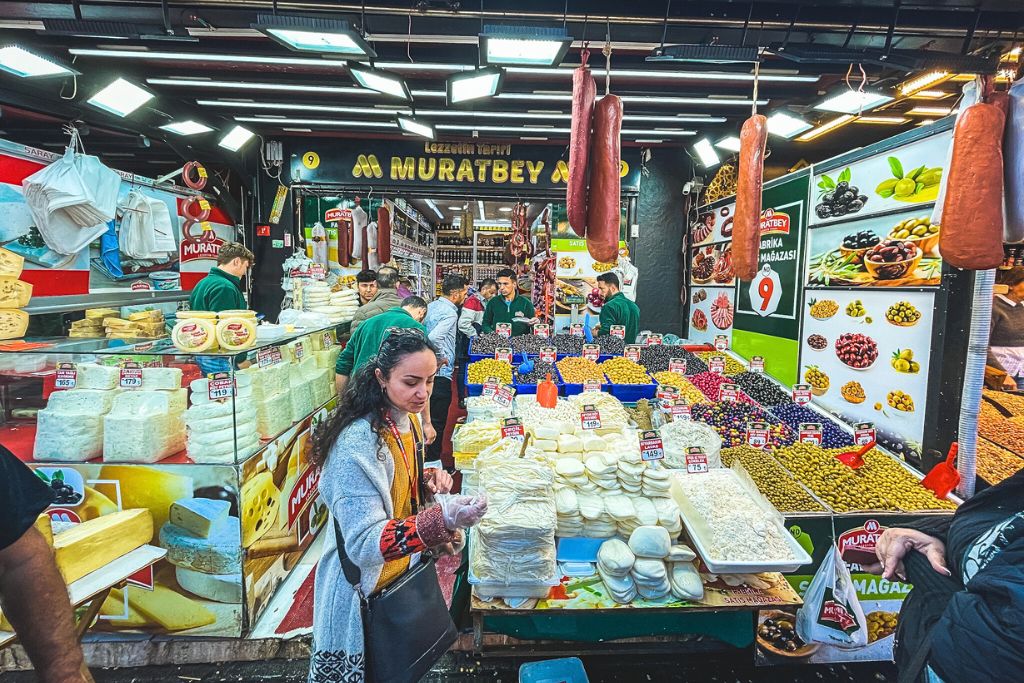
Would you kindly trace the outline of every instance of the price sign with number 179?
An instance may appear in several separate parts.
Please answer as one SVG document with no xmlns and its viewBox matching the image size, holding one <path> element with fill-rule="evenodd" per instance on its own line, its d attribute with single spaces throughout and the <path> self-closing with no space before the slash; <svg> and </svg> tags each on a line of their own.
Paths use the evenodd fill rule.
<svg viewBox="0 0 1024 683">
<path fill-rule="evenodd" d="M 765 264 L 752 280 L 749 286 L 749 294 L 753 311 L 763 317 L 771 315 L 777 311 L 782 293 L 782 288 L 778 273 L 773 270 L 770 264 Z"/>
</svg>

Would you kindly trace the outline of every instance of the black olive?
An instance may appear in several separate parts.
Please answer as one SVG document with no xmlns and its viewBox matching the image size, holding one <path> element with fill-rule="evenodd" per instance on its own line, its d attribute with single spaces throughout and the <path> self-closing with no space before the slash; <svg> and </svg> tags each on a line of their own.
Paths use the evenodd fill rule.
<svg viewBox="0 0 1024 683">
<path fill-rule="evenodd" d="M 850 185 L 847 181 L 841 181 L 836 185 L 836 189 L 835 191 L 837 195 L 841 194 L 845 192 L 849 189 Z"/>
<path fill-rule="evenodd" d="M 758 635 L 763 638 L 768 638 L 769 628 L 764 625 L 758 628 Z"/>
<path fill-rule="evenodd" d="M 868 200 L 868 196 L 863 194 L 859 194 L 858 199 L 863 203 L 861 204 L 866 204 Z"/>
<path fill-rule="evenodd" d="M 855 195 L 859 194 L 859 188 L 856 186 L 852 186 L 852 185 L 848 187 L 849 191 L 855 194 Z"/>
<path fill-rule="evenodd" d="M 849 207 L 850 212 L 856 212 L 863 208 L 863 203 L 859 200 L 855 199 L 849 203 Z"/>
<path fill-rule="evenodd" d="M 819 218 L 823 219 L 828 218 L 832 215 L 832 211 L 829 205 L 821 204 L 816 207 L 816 213 Z"/>
<path fill-rule="evenodd" d="M 796 643 L 792 641 L 785 642 L 784 648 L 786 651 L 793 652 L 800 648 Z"/>
<path fill-rule="evenodd" d="M 832 210 L 832 214 L 837 217 L 846 215 L 847 211 L 846 206 L 839 204 L 834 206 Z"/>
<path fill-rule="evenodd" d="M 833 203 L 835 196 L 833 193 L 825 193 L 822 197 L 822 203 L 829 204 Z"/>
<path fill-rule="evenodd" d="M 857 198 L 857 195 L 853 192 L 847 191 L 841 194 L 841 199 L 843 203 L 848 204 Z"/>
</svg>

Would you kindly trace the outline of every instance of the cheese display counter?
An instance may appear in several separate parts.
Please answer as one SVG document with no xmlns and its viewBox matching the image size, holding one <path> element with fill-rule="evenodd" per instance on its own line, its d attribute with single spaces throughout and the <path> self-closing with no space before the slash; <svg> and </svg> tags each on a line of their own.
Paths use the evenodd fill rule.
<svg viewBox="0 0 1024 683">
<path fill-rule="evenodd" d="M 119 517 L 124 511 L 145 510 L 150 522 L 143 541 L 166 552 L 148 574 L 111 591 L 101 607 L 93 630 L 141 632 L 164 635 L 243 636 L 251 628 L 325 521 L 327 511 L 317 502 L 317 474 L 304 455 L 311 430 L 335 405 L 334 363 L 340 350 L 332 329 L 302 330 L 249 348 L 243 357 L 234 352 L 183 353 L 169 337 L 144 341 L 107 338 L 25 339 L 10 350 L 0 349 L 0 388 L 5 417 L 0 440 L 54 490 L 56 502 L 46 512 L 58 536 L 71 523 L 101 523 L 90 539 L 102 545 L 124 535 Z M 87 570 L 102 577 L 107 565 Z M 204 374 L 200 367 L 229 369 Z"/>
</svg>

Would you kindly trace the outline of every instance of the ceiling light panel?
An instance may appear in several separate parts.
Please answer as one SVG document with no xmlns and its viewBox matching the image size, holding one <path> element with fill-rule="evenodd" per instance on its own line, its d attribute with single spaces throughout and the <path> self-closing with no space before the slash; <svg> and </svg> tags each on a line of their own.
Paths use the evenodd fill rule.
<svg viewBox="0 0 1024 683">
<path fill-rule="evenodd" d="M 237 151 L 249 142 L 255 135 L 252 131 L 240 125 L 236 125 L 219 141 L 218 145 L 232 151 Z"/>
<path fill-rule="evenodd" d="M 19 77 L 26 78 L 42 78 L 74 75 L 75 72 L 53 61 L 28 51 L 18 46 L 10 46 L 0 47 L 0 69 Z"/>
<path fill-rule="evenodd" d="M 176 122 L 160 126 L 160 128 L 179 135 L 186 136 L 205 133 L 213 130 L 213 128 L 204 124 L 191 120 Z"/>
<path fill-rule="evenodd" d="M 899 94 L 904 97 L 917 93 L 919 91 L 949 79 L 952 74 L 944 70 L 936 70 L 913 78 L 899 85 L 898 90 Z"/>
<path fill-rule="evenodd" d="M 847 114 L 835 118 L 814 128 L 798 137 L 797 140 L 803 142 L 809 141 L 821 136 L 851 122 L 856 117 Z"/>
<path fill-rule="evenodd" d="M 562 28 L 516 26 L 486 26 L 479 37 L 480 60 L 482 64 L 517 66 L 557 66 L 562 60 L 573 40 Z"/>
<path fill-rule="evenodd" d="M 937 100 L 944 99 L 951 96 L 953 93 L 940 90 L 922 90 L 910 95 L 911 99 L 920 99 Z"/>
<path fill-rule="evenodd" d="M 400 129 L 406 132 L 429 139 L 433 139 L 436 137 L 434 127 L 422 121 L 414 119 L 410 117 L 402 116 L 397 116 L 397 123 Z"/>
<path fill-rule="evenodd" d="M 848 114 L 857 114 L 868 111 L 893 100 L 893 97 L 878 92 L 868 91 L 859 91 L 847 89 L 830 96 L 815 106 L 814 109 Z"/>
<path fill-rule="evenodd" d="M 358 67 L 351 67 L 350 72 L 354 80 L 362 87 L 387 95 L 401 99 L 410 100 L 411 96 L 407 85 L 401 77 L 382 70 Z"/>
<path fill-rule="evenodd" d="M 100 58 L 127 59 L 138 59 L 160 61 L 207 62 L 249 64 L 306 66 L 318 68 L 344 70 L 348 64 L 342 60 L 295 57 L 281 57 L 266 55 L 245 55 L 181 52 L 161 52 L 145 50 L 119 50 L 72 48 L 67 51 L 73 55 Z"/>
<path fill-rule="evenodd" d="M 937 116 L 945 116 L 950 114 L 954 110 L 950 107 L 915 106 L 906 113 L 912 115 Z"/>
<path fill-rule="evenodd" d="M 735 136 L 730 136 L 725 138 L 724 138 L 715 143 L 715 146 L 719 148 L 730 152 L 737 153 L 741 150 L 741 143 L 739 138 Z"/>
<path fill-rule="evenodd" d="M 154 97 L 152 93 L 122 78 L 118 78 L 86 101 L 96 107 L 120 117 L 126 117 Z"/>
<path fill-rule="evenodd" d="M 801 118 L 791 114 L 783 112 L 776 112 L 767 117 L 767 127 L 770 134 L 789 139 L 812 128 L 812 125 Z"/>
<path fill-rule="evenodd" d="M 259 90 L 306 93 L 341 94 L 348 95 L 372 95 L 374 91 L 358 87 L 346 86 L 303 85 L 280 83 L 229 81 L 180 78 L 147 78 L 146 82 L 151 85 L 158 85 L 197 88 L 205 88 L 235 90 Z"/>
<path fill-rule="evenodd" d="M 693 150 L 697 155 L 700 162 L 705 168 L 710 168 L 720 163 L 720 158 L 709 139 L 703 138 L 694 144 Z"/>
<path fill-rule="evenodd" d="M 909 121 L 906 117 L 898 116 L 869 115 L 867 116 L 860 116 L 855 121 L 856 123 L 867 124 L 892 125 L 898 125 L 903 124 Z"/>
<path fill-rule="evenodd" d="M 375 58 L 376 54 L 359 33 L 347 20 L 323 19 L 314 17 L 260 14 L 252 26 L 277 42 L 295 51 L 325 53 L 357 59 Z"/>
<path fill-rule="evenodd" d="M 446 83 L 448 104 L 455 104 L 494 96 L 499 91 L 504 73 L 502 69 L 495 67 L 485 67 L 474 71 L 459 73 L 448 78 Z"/>
</svg>

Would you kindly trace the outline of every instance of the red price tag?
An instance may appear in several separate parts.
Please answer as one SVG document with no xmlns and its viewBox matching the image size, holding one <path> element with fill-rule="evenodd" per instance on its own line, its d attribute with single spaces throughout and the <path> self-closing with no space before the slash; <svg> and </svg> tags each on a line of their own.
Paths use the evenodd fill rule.
<svg viewBox="0 0 1024 683">
<path fill-rule="evenodd" d="M 663 441 L 658 432 L 653 430 L 639 432 L 639 440 L 641 456 L 642 460 L 646 462 L 660 460 L 664 459 L 664 446 Z"/>
<path fill-rule="evenodd" d="M 874 423 L 866 422 L 854 424 L 855 434 L 855 441 L 856 445 L 863 446 L 876 441 L 876 431 L 873 424 Z"/>
<path fill-rule="evenodd" d="M 686 470 L 688 474 L 699 474 L 708 472 L 709 468 L 707 456 L 701 447 L 688 447 L 686 454 Z"/>
<path fill-rule="evenodd" d="M 142 387 L 142 367 L 140 363 L 131 361 L 126 361 L 121 364 L 119 376 L 119 387 L 126 389 L 138 389 Z"/>
<path fill-rule="evenodd" d="M 623 356 L 627 359 L 631 360 L 635 362 L 639 362 L 640 358 L 641 350 L 641 345 L 626 345 L 624 349 Z"/>
<path fill-rule="evenodd" d="M 582 357 L 596 362 L 600 355 L 600 346 L 596 344 L 583 344 Z"/>
<path fill-rule="evenodd" d="M 737 403 L 739 396 L 739 386 L 735 384 L 725 383 L 720 386 L 720 401 Z"/>
<path fill-rule="evenodd" d="M 329 332 L 324 332 L 322 336 L 322 344 L 323 350 L 329 350 L 334 344 L 334 339 L 333 335 Z"/>
<path fill-rule="evenodd" d="M 310 274 L 313 279 L 319 281 L 324 281 L 326 278 L 326 268 L 323 264 L 315 263 L 310 266 Z"/>
<path fill-rule="evenodd" d="M 208 396 L 211 401 L 226 399 L 235 395 L 235 380 L 230 372 L 219 372 L 208 375 Z"/>
<path fill-rule="evenodd" d="M 687 361 L 683 358 L 671 358 L 669 364 L 669 371 L 685 376 L 687 369 Z"/>
<path fill-rule="evenodd" d="M 659 334 L 652 334 L 647 337 L 645 341 L 645 345 L 650 346 L 655 346 L 663 344 L 663 335 Z"/>
<path fill-rule="evenodd" d="M 589 404 L 585 404 L 581 413 L 581 427 L 585 430 L 595 430 L 601 428 L 601 421 L 600 414 L 594 405 Z"/>
<path fill-rule="evenodd" d="M 583 392 L 599 392 L 601 389 L 602 381 L 595 379 L 589 379 L 584 381 L 583 388 Z"/>
<path fill-rule="evenodd" d="M 674 420 L 688 421 L 692 419 L 692 409 L 690 405 L 681 400 L 677 400 L 671 405 L 670 412 Z"/>
<path fill-rule="evenodd" d="M 757 373 L 764 373 L 765 369 L 765 362 L 763 356 L 755 356 L 750 359 L 749 368 L 750 372 Z"/>
<path fill-rule="evenodd" d="M 55 389 L 62 390 L 75 388 L 77 381 L 77 371 L 74 363 L 66 362 L 62 362 L 57 364 L 55 383 Z"/>
<path fill-rule="evenodd" d="M 792 393 L 794 402 L 799 405 L 805 405 L 811 402 L 812 390 L 811 385 L 807 384 L 795 384 Z"/>
<path fill-rule="evenodd" d="M 576 336 L 580 337 L 585 336 L 584 332 L 584 328 L 583 324 L 579 323 L 572 323 L 569 327 L 569 334 L 572 336 Z"/>
<path fill-rule="evenodd" d="M 800 442 L 820 446 L 823 440 L 822 433 L 822 423 L 799 423 L 798 437 Z"/>
<path fill-rule="evenodd" d="M 512 349 L 507 347 L 500 347 L 495 350 L 495 359 L 499 361 L 510 363 L 512 362 Z"/>
<path fill-rule="evenodd" d="M 557 356 L 557 351 L 555 347 L 541 347 L 539 354 L 539 360 L 543 363 L 554 363 Z"/>
<path fill-rule="evenodd" d="M 769 424 L 762 422 L 753 422 L 748 424 L 746 436 L 746 443 L 752 447 L 759 449 L 764 449 L 768 446 L 769 432 Z"/>
<path fill-rule="evenodd" d="M 305 355 L 304 342 L 296 342 L 294 346 L 293 345 L 294 358 L 296 362 L 301 361 Z"/>
<path fill-rule="evenodd" d="M 488 377 L 483 384 L 482 392 L 482 396 L 487 397 L 491 397 L 501 385 L 501 383 L 497 377 Z"/>
<path fill-rule="evenodd" d="M 511 406 L 515 391 L 513 387 L 505 386 L 498 386 L 491 397 L 494 402 L 501 407 L 504 408 Z"/>
<path fill-rule="evenodd" d="M 609 331 L 610 335 L 618 338 L 625 339 L 625 326 L 619 325 L 611 325 Z"/>
<path fill-rule="evenodd" d="M 502 437 L 522 441 L 524 440 L 525 434 L 523 424 L 519 418 L 512 417 L 506 418 L 502 421 Z"/>
<path fill-rule="evenodd" d="M 507 338 L 511 337 L 512 331 L 512 327 L 510 323 L 499 323 L 495 325 L 496 333 L 502 336 Z"/>
<path fill-rule="evenodd" d="M 672 386 L 662 385 L 658 385 L 656 393 L 656 398 L 667 401 L 673 401 L 678 398 L 679 392 L 678 388 Z"/>
<path fill-rule="evenodd" d="M 715 374 L 725 374 L 725 358 L 721 356 L 712 356 L 709 361 L 709 371 Z"/>
<path fill-rule="evenodd" d="M 534 325 L 533 330 L 533 334 L 538 337 L 545 338 L 550 338 L 550 325 L 541 323 Z"/>
<path fill-rule="evenodd" d="M 718 351 L 725 351 L 729 349 L 729 338 L 725 335 L 716 335 L 714 344 L 714 348 Z"/>
<path fill-rule="evenodd" d="M 280 348 L 276 346 L 260 348 L 257 352 L 257 359 L 258 367 L 262 369 L 276 364 L 282 362 L 282 354 Z"/>
</svg>

